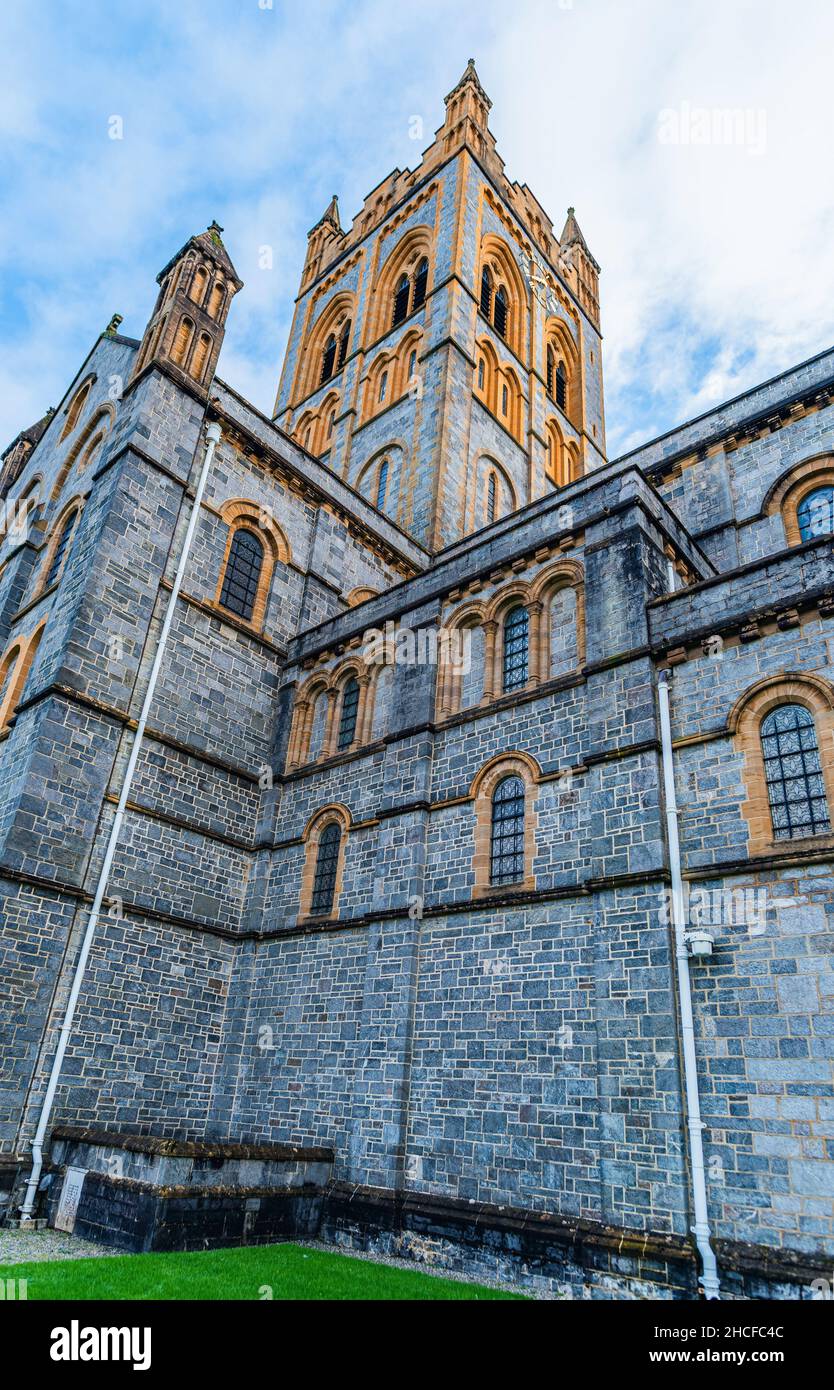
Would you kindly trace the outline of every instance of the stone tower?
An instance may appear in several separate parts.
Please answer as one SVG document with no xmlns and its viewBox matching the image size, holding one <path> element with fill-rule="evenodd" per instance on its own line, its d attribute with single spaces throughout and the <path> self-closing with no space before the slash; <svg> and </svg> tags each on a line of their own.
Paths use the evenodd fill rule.
<svg viewBox="0 0 834 1390">
<path fill-rule="evenodd" d="M 157 277 L 160 289 L 156 304 L 143 336 L 132 379 L 136 381 L 152 364 L 161 365 L 191 391 L 205 397 L 216 367 L 231 301 L 242 285 L 221 239 L 222 228 L 214 221 L 206 231 L 190 239 L 168 263 Z"/>
<path fill-rule="evenodd" d="M 598 268 L 571 208 L 560 240 L 547 214 L 526 186 L 508 181 L 487 122 L 491 104 L 471 60 L 447 99 L 445 120 L 415 170 L 395 170 L 374 189 L 350 227 L 342 229 L 336 196 L 311 232 L 275 409 L 275 419 L 307 449 L 432 551 L 436 550 L 594 469 L 605 461 Z"/>
</svg>

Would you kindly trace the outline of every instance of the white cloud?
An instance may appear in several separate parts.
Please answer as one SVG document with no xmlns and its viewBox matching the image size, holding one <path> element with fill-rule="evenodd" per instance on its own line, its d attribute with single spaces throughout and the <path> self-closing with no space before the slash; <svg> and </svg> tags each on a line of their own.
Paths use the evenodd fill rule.
<svg viewBox="0 0 834 1390">
<path fill-rule="evenodd" d="M 392 165 L 413 166 L 442 118 L 442 100 L 472 53 L 493 103 L 491 123 L 511 177 L 528 182 L 559 228 L 571 202 L 603 270 L 602 301 L 610 452 L 632 445 L 830 344 L 834 296 L 834 204 L 828 100 L 832 21 L 828 0 L 806 0 L 793 20 L 777 0 L 692 0 L 684 7 L 661 0 L 519 0 L 509 9 L 497 0 L 427 0 L 415 7 L 392 7 L 388 0 L 316 0 L 262 11 L 255 0 L 231 8 L 215 0 L 138 6 L 75 5 L 68 19 L 20 4 L 5 6 L 0 24 L 0 132 L 6 137 L 4 216 L 0 236 L 1 311 L 8 346 L 0 372 L 0 439 L 7 440 L 59 398 L 93 340 L 115 310 L 125 315 L 124 331 L 138 336 L 154 298 L 154 274 L 183 241 L 216 215 L 246 285 L 233 309 L 219 371 L 263 410 L 271 408 L 309 227 L 337 189 L 346 221 Z M 660 112 L 702 109 L 765 112 L 767 147 L 663 144 L 658 137 Z M 107 118 L 123 115 L 125 140 L 107 140 Z M 267 243 L 275 249 L 272 272 L 259 269 L 256 249 Z M 416 113 L 424 118 L 425 140 L 409 140 L 408 121 Z"/>
</svg>

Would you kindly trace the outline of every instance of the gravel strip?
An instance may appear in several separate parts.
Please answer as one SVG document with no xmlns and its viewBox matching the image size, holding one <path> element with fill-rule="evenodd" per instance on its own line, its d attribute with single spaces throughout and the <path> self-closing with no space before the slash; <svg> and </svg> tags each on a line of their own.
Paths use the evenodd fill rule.
<svg viewBox="0 0 834 1390">
<path fill-rule="evenodd" d="M 0 1228 L 0 1265 L 10 1265 L 19 1263 L 110 1256 L 116 1256 L 124 1252 L 73 1236 L 64 1232 L 47 1229 L 36 1231 L 23 1231 Z"/>
<path fill-rule="evenodd" d="M 294 1245 L 363 1260 L 411 1272 L 419 1272 L 429 1276 L 467 1284 L 472 1284 L 523 1295 L 533 1300 L 554 1301 L 560 1297 L 554 1292 L 518 1286 L 486 1275 L 466 1275 L 460 1272 L 429 1268 L 416 1260 L 368 1252 L 314 1240 L 293 1240 Z"/>
</svg>

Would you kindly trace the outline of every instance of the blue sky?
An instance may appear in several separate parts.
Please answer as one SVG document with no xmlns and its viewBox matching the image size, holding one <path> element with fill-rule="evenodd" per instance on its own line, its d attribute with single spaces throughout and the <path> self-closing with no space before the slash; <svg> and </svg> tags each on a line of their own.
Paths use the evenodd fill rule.
<svg viewBox="0 0 834 1390">
<path fill-rule="evenodd" d="M 552 0 L 422 0 L 413 6 L 374 0 L 186 0 L 4 1 L 0 23 L 0 328 L 0 448 L 59 399 L 93 341 L 115 311 L 124 315 L 123 332 L 139 337 L 154 299 L 156 273 L 188 236 L 217 218 L 245 287 L 234 303 L 220 374 L 267 413 L 272 405 L 309 228 L 338 191 L 344 224 L 359 210 L 364 196 L 392 167 L 413 167 L 441 120 L 444 98 L 472 54 L 493 104 L 491 124 L 510 177 L 529 184 L 559 229 L 570 203 L 600 264 L 609 450 L 611 457 L 834 342 L 834 133 L 829 97 L 834 20 L 829 0 L 801 0 L 791 11 L 779 0 Z M 259 268 L 259 250 L 273 247 L 273 269 Z M 410 138 L 415 114 L 424 120 L 425 139 Z M 122 118 L 123 139 L 110 139 L 113 115 Z"/>
</svg>

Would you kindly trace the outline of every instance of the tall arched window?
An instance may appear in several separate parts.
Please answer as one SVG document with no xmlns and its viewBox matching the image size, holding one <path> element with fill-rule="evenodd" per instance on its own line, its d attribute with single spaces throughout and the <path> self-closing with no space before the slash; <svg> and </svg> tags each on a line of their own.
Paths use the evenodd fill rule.
<svg viewBox="0 0 834 1390">
<path fill-rule="evenodd" d="M 197 381 L 201 382 L 211 349 L 212 344 L 211 339 L 208 334 L 202 333 L 199 338 L 194 354 L 192 366 L 192 373 Z"/>
<path fill-rule="evenodd" d="M 341 834 L 341 830 L 338 822 L 330 822 L 322 832 L 320 837 L 310 909 L 311 916 L 323 916 L 329 914 L 333 908 L 336 886 Z"/>
<path fill-rule="evenodd" d="M 504 416 L 508 415 L 509 401 L 509 396 L 507 384 L 502 385 L 501 404 L 501 409 Z"/>
<path fill-rule="evenodd" d="M 555 389 L 555 360 L 552 348 L 548 347 L 546 357 L 546 388 L 548 396 L 553 400 Z"/>
<path fill-rule="evenodd" d="M 427 259 L 423 258 L 417 268 L 414 283 L 414 289 L 412 309 L 414 312 L 424 304 L 426 297 L 429 264 Z"/>
<path fill-rule="evenodd" d="M 799 505 L 797 511 L 797 519 L 799 524 L 801 541 L 808 541 L 820 536 L 834 533 L 834 487 L 828 485 L 817 489 L 807 494 Z"/>
<path fill-rule="evenodd" d="M 212 287 L 207 309 L 208 314 L 213 318 L 217 318 L 223 305 L 225 298 L 225 287 L 222 281 L 217 279 Z"/>
<path fill-rule="evenodd" d="M 389 466 L 388 460 L 384 459 L 380 466 L 377 485 L 376 504 L 377 509 L 382 510 L 385 504 Z"/>
<path fill-rule="evenodd" d="M 415 348 L 410 354 L 408 368 L 408 378 L 409 384 L 415 380 L 417 367 L 417 351 Z"/>
<path fill-rule="evenodd" d="M 525 785 L 519 776 L 511 776 L 503 779 L 496 788 L 492 800 L 491 866 L 490 879 L 492 886 L 503 886 L 524 881 L 525 800 Z"/>
<path fill-rule="evenodd" d="M 784 704 L 771 711 L 762 722 L 760 731 L 770 809 L 775 839 L 801 838 L 830 831 L 830 822 L 814 721 L 810 712 L 802 705 Z"/>
<path fill-rule="evenodd" d="M 561 361 L 556 369 L 555 384 L 555 397 L 557 406 L 564 411 L 566 411 L 567 405 L 567 378 L 564 365 Z"/>
<path fill-rule="evenodd" d="M 251 531 L 241 528 L 234 533 L 229 553 L 220 598 L 220 605 L 245 621 L 252 618 L 264 561 L 264 547 L 259 538 Z"/>
<path fill-rule="evenodd" d="M 343 690 L 337 746 L 340 751 L 350 748 L 355 739 L 358 713 L 360 690 L 359 683 L 355 677 L 351 677 L 347 682 Z"/>
<path fill-rule="evenodd" d="M 68 409 L 65 423 L 60 436 L 61 441 L 75 429 L 91 389 L 92 381 L 88 380 L 81 386 L 72 400 Z"/>
<path fill-rule="evenodd" d="M 343 327 L 339 342 L 339 346 L 337 366 L 336 370 L 340 372 L 346 360 L 348 351 L 351 327 L 351 321 L 347 320 Z"/>
<path fill-rule="evenodd" d="M 378 395 L 378 400 L 380 403 L 384 402 L 387 394 L 388 375 L 387 370 L 381 374 Z"/>
<path fill-rule="evenodd" d="M 178 326 L 171 352 L 171 361 L 178 365 L 184 364 L 194 335 L 194 323 L 189 317 L 183 317 Z"/>
<path fill-rule="evenodd" d="M 190 296 L 198 305 L 202 305 L 208 281 L 208 271 L 203 267 L 198 267 L 193 277 L 189 291 Z"/>
<path fill-rule="evenodd" d="M 497 490 L 495 473 L 491 473 L 489 477 L 487 497 L 487 520 L 488 524 L 494 522 L 496 518 L 496 494 Z"/>
<path fill-rule="evenodd" d="M 322 356 L 322 362 L 320 379 L 320 383 L 323 383 L 332 377 L 335 370 L 337 346 L 335 335 L 331 334 L 326 341 Z"/>
<path fill-rule="evenodd" d="M 480 294 L 480 309 L 482 314 L 489 320 L 491 319 L 492 297 L 492 277 L 488 268 L 485 266 L 482 272 Z"/>
<path fill-rule="evenodd" d="M 44 585 L 45 590 L 51 588 L 60 578 L 78 517 L 78 512 L 74 509 L 66 519 L 61 530 L 58 540 L 53 550 Z"/>
<path fill-rule="evenodd" d="M 478 363 L 478 372 L 477 376 L 478 384 L 478 389 L 482 392 L 485 388 L 485 363 L 483 358 L 481 357 Z"/>
<path fill-rule="evenodd" d="M 403 274 L 397 284 L 394 297 L 393 316 L 392 326 L 396 326 L 408 316 L 409 306 L 410 283 L 407 275 Z"/>
<path fill-rule="evenodd" d="M 507 332 L 508 310 L 506 293 L 503 286 L 499 286 L 495 295 L 493 323 L 496 331 L 502 338 L 506 338 Z"/>
<path fill-rule="evenodd" d="M 528 677 L 529 653 L 529 615 L 526 607 L 519 605 L 508 611 L 504 622 L 503 663 L 503 688 L 506 693 L 526 685 Z"/>
</svg>

